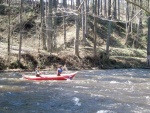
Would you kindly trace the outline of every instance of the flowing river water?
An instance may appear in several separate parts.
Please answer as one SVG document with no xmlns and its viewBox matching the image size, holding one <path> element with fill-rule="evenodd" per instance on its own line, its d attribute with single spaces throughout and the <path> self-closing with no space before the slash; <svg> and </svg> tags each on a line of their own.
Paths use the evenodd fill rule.
<svg viewBox="0 0 150 113">
<path fill-rule="evenodd" d="M 29 75 L 35 72 L 20 72 L 22 73 L 10 72 L 0 73 L 0 113 L 150 113 L 150 70 L 146 69 L 111 69 L 109 70 L 87 70 L 79 71 L 73 80 L 59 81 L 32 81 L 23 79 L 20 74 L 27 74 Z"/>
</svg>

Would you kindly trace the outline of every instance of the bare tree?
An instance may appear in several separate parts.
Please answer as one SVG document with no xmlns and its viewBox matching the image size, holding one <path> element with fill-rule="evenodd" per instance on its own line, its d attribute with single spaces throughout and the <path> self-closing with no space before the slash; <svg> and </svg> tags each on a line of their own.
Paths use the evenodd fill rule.
<svg viewBox="0 0 150 113">
<path fill-rule="evenodd" d="M 143 10 L 148 14 L 150 15 L 150 12 L 147 7 L 142 7 L 138 4 L 130 0 L 124 0 L 127 1 L 127 2 L 139 7 Z M 148 4 L 147 3 L 147 5 L 148 5 Z"/>
<path fill-rule="evenodd" d="M 81 10 L 82 16 L 82 41 L 84 46 L 85 44 L 85 39 L 86 41 L 85 36 L 85 9 L 84 11 L 85 8 L 83 3 Z M 81 1 L 84 2 L 84 0 Z"/>
<path fill-rule="evenodd" d="M 40 33 L 41 31 L 40 36 L 41 40 L 42 38 L 43 44 L 43 49 L 47 50 L 46 49 L 46 39 L 44 35 L 44 4 L 43 0 L 40 0 L 40 4 L 41 8 L 40 6 L 41 14 L 41 28 Z"/>
<path fill-rule="evenodd" d="M 120 0 L 118 0 L 118 20 L 120 20 Z"/>
<path fill-rule="evenodd" d="M 94 14 L 94 10 L 95 5 L 94 0 L 92 0 L 92 8 L 93 10 L 92 10 Z"/>
<path fill-rule="evenodd" d="M 128 43 L 127 43 L 129 35 L 129 33 L 130 25 L 131 25 L 129 21 L 129 3 L 127 1 L 126 12 L 126 22 L 127 20 L 126 25 L 126 34 L 125 45 L 127 46 Z"/>
<path fill-rule="evenodd" d="M 106 53 L 108 60 L 109 58 L 109 48 L 110 42 L 111 30 L 111 26 L 112 20 L 111 22 L 111 17 L 109 17 L 108 26 L 108 33 L 107 38 L 106 49 Z"/>
<path fill-rule="evenodd" d="M 106 4 L 107 6 L 106 1 L 107 0 L 104 0 L 104 16 L 107 17 L 107 9 Z"/>
<path fill-rule="evenodd" d="M 48 3 L 48 15 L 47 19 L 48 17 L 47 22 L 47 29 L 46 27 L 47 31 L 47 37 L 48 35 L 47 40 L 47 49 L 50 53 L 51 55 L 53 45 L 52 38 L 52 29 L 53 31 L 52 26 L 52 0 L 49 0 Z"/>
<path fill-rule="evenodd" d="M 85 35 L 86 37 L 88 32 L 87 31 L 87 26 L 88 22 L 87 19 L 88 21 L 87 16 L 87 0 L 86 0 L 84 5 L 85 9 Z"/>
<path fill-rule="evenodd" d="M 63 0 L 63 7 L 64 5 L 67 9 L 67 0 Z"/>
<path fill-rule="evenodd" d="M 53 41 L 54 45 L 53 46 L 56 50 L 57 46 L 56 36 L 57 28 L 57 10 L 58 0 L 54 0 L 53 2 L 54 6 L 54 10 L 55 16 L 53 16 L 54 22 L 54 34 L 53 32 L 54 35 Z"/>
<path fill-rule="evenodd" d="M 63 31 L 64 35 L 64 46 L 66 49 L 67 44 L 66 46 L 66 27 L 65 14 L 67 13 L 63 12 L 63 27 L 64 33 Z M 63 7 L 66 8 L 67 8 L 67 4 L 66 0 L 63 0 Z"/>
<path fill-rule="evenodd" d="M 108 18 L 111 14 L 111 0 L 108 0 Z"/>
<path fill-rule="evenodd" d="M 97 7 L 95 5 L 94 14 L 95 14 L 94 19 L 94 57 L 96 57 L 96 53 L 97 49 L 96 50 L 97 40 L 97 23 L 96 19 L 97 11 Z M 97 0 L 95 0 L 95 4 L 97 4 Z"/>
<path fill-rule="evenodd" d="M 148 10 L 150 10 L 150 0 L 146 1 L 149 3 L 147 3 L 148 5 Z"/>
<path fill-rule="evenodd" d="M 97 12 L 99 16 L 100 14 L 100 0 L 96 1 L 98 2 L 97 5 Z"/>
<path fill-rule="evenodd" d="M 139 27 L 141 33 L 142 27 L 142 13 L 143 15 L 142 11 L 140 12 L 139 21 Z M 143 4 L 143 1 L 142 0 L 138 1 L 141 3 L 139 3 L 142 8 Z M 141 10 L 141 8 L 139 9 Z"/>
<path fill-rule="evenodd" d="M 79 14 L 75 16 L 77 17 L 75 18 L 76 22 L 76 35 L 74 43 L 75 49 L 75 55 L 79 56 L 79 27 L 80 29 L 79 24 Z M 78 9 L 79 5 L 80 1 L 79 3 L 79 0 L 77 0 L 76 3 L 76 11 Z"/>
<path fill-rule="evenodd" d="M 8 5 L 9 3 L 8 8 L 9 6 L 8 18 L 8 22 L 9 20 L 8 25 L 8 59 L 7 60 L 9 64 L 10 58 L 10 15 L 11 11 L 10 6 L 10 0 L 9 1 Z"/>
<path fill-rule="evenodd" d="M 71 9 L 73 9 L 73 0 L 71 0 Z"/>
<path fill-rule="evenodd" d="M 134 5 L 139 7 L 147 13 L 148 16 L 149 14 L 148 21 L 148 37 L 147 50 L 147 63 L 149 67 L 150 65 L 150 11 L 148 9 L 150 8 L 147 8 L 140 5 L 135 2 L 130 0 L 125 0 L 128 2 Z M 148 6 L 149 7 L 149 4 L 147 4 Z"/>
<path fill-rule="evenodd" d="M 19 48 L 18 61 L 20 65 L 21 56 L 21 52 L 22 42 L 22 14 L 23 4 L 23 0 L 20 0 L 20 37 L 19 44 Z"/>
<path fill-rule="evenodd" d="M 103 0 L 100 0 L 100 15 L 102 15 L 102 11 L 103 7 L 102 2 L 103 4 Z"/>
<path fill-rule="evenodd" d="M 147 63 L 149 67 L 150 65 L 150 15 L 148 18 L 148 37 L 147 50 Z"/>
<path fill-rule="evenodd" d="M 135 45 L 136 38 L 137 37 L 133 36 L 133 32 L 132 27 L 133 23 L 132 25 L 133 22 L 131 22 L 131 36 L 133 40 L 132 46 L 134 49 Z M 132 3 L 131 7 L 132 5 L 131 17 L 132 19 L 135 13 L 135 8 L 136 8 Z M 136 0 L 133 1 L 136 2 Z"/>
<path fill-rule="evenodd" d="M 116 9 L 117 5 L 117 1 L 115 0 L 113 2 L 113 18 L 116 19 L 117 19 L 117 7 Z"/>
<path fill-rule="evenodd" d="M 89 12 L 89 7 L 90 3 L 89 0 L 85 0 L 87 1 L 87 12 Z"/>
</svg>

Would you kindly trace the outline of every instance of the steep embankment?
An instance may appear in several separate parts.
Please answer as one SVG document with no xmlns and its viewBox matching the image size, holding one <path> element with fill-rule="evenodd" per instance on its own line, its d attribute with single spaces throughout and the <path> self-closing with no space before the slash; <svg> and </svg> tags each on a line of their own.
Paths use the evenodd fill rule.
<svg viewBox="0 0 150 113">
<path fill-rule="evenodd" d="M 110 49 L 109 53 L 110 57 L 110 60 L 106 59 L 106 53 L 105 53 L 107 37 L 107 21 L 99 19 L 97 20 L 98 24 L 97 31 L 97 56 L 95 59 L 93 56 L 93 44 L 94 38 L 93 29 L 94 29 L 92 16 L 89 18 L 88 25 L 89 25 L 88 30 L 88 35 L 85 36 L 87 41 L 85 47 L 80 43 L 80 57 L 73 55 L 74 51 L 74 46 L 75 30 L 74 19 L 71 15 L 66 19 L 67 27 L 66 25 L 67 48 L 64 48 L 63 26 L 61 22 L 57 27 L 56 32 L 56 48 L 51 55 L 46 51 L 42 49 L 42 39 L 39 38 L 40 32 L 40 17 L 38 13 L 34 13 L 29 10 L 23 14 L 23 24 L 22 22 L 23 29 L 22 33 L 23 38 L 22 45 L 22 55 L 20 67 L 26 69 L 34 69 L 38 64 L 42 68 L 46 68 L 50 70 L 54 70 L 58 64 L 66 65 L 69 69 L 89 69 L 112 68 L 117 68 L 146 67 L 146 56 L 145 41 L 140 41 L 140 43 L 136 43 L 136 45 L 139 49 L 131 47 L 133 40 L 131 37 L 127 48 L 124 44 L 125 40 L 125 25 L 122 23 L 112 23 L 112 26 L 110 42 Z M 8 68 L 6 67 L 13 68 L 18 68 L 19 65 L 17 61 L 19 45 L 19 32 L 20 32 L 19 28 L 20 24 L 19 23 L 18 12 L 17 8 L 13 8 L 15 12 L 11 17 L 11 45 L 10 49 L 11 49 L 10 59 L 11 59 L 9 63 L 7 63 L 8 29 L 8 17 L 7 13 L 0 15 L 0 24 L 3 26 L 0 26 L 0 50 L 2 54 L 0 54 L 0 70 Z M 82 28 L 80 31 L 80 41 L 82 40 Z M 44 37 L 46 38 L 46 33 Z M 60 20 L 63 18 L 59 18 Z"/>
</svg>

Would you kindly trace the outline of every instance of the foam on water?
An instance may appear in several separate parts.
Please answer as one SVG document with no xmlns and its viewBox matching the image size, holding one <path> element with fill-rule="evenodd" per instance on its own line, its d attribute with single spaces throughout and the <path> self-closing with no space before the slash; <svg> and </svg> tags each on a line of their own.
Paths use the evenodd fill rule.
<svg viewBox="0 0 150 113">
<path fill-rule="evenodd" d="M 116 113 L 116 112 L 108 110 L 100 110 L 95 113 Z"/>
<path fill-rule="evenodd" d="M 72 99 L 75 105 L 80 106 L 81 106 L 81 103 L 79 98 L 75 97 L 72 98 L 74 99 Z"/>
<path fill-rule="evenodd" d="M 120 82 L 114 81 L 109 82 L 112 84 L 115 84 Z"/>
<path fill-rule="evenodd" d="M 75 86 L 75 88 L 77 88 L 88 89 L 88 87 L 79 86 Z"/>
</svg>

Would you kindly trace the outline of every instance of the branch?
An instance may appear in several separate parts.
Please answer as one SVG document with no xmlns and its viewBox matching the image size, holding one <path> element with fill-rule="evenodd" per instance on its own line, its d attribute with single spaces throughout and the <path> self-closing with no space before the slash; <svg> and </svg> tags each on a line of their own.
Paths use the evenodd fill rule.
<svg viewBox="0 0 150 113">
<path fill-rule="evenodd" d="M 86 0 L 83 0 L 78 9 L 78 13 L 79 11 L 81 8 L 81 7 Z"/>
<path fill-rule="evenodd" d="M 130 18 L 132 19 L 127 22 L 130 22 L 143 10 L 141 9 L 136 15 L 135 14 L 133 18 Z"/>
<path fill-rule="evenodd" d="M 150 11 L 149 11 L 143 7 L 142 7 L 139 5 L 129 0 L 125 0 L 125 1 L 130 3 L 141 8 L 142 9 L 146 12 L 149 14 L 147 15 L 150 15 Z"/>
</svg>

